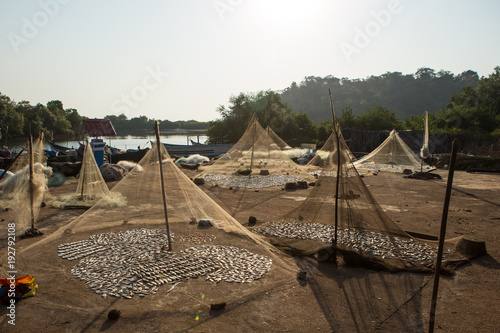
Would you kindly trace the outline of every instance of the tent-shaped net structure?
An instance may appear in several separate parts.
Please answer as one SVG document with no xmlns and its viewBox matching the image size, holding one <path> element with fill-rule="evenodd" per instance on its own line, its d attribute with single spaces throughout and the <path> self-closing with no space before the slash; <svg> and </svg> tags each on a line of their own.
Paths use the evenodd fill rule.
<svg viewBox="0 0 500 333">
<path fill-rule="evenodd" d="M 306 169 L 316 174 L 336 176 L 336 172 L 338 164 L 338 145 L 340 145 L 341 149 L 344 153 L 341 153 L 341 159 L 345 158 L 350 160 L 345 160 L 341 163 L 345 164 L 349 161 L 354 161 L 355 159 L 341 134 L 338 140 L 336 135 L 337 131 L 333 131 L 332 133 L 321 149 L 317 151 L 315 156 L 310 160 L 306 166 Z M 338 133 L 342 133 L 339 130 Z"/>
<path fill-rule="evenodd" d="M 412 151 L 400 137 L 396 131 L 397 130 L 392 130 L 388 138 L 378 147 L 374 151 L 360 159 L 354 162 L 354 164 L 357 168 L 368 169 L 373 169 L 383 171 L 402 171 L 405 169 L 409 169 L 413 171 L 427 171 L 432 168 L 424 162 L 418 157 Z"/>
<path fill-rule="evenodd" d="M 117 192 L 111 193 L 108 188 L 95 159 L 91 146 L 87 142 L 84 150 L 81 167 L 79 174 L 77 188 L 75 193 L 63 195 L 59 199 L 52 202 L 52 205 L 56 207 L 90 207 L 100 200 L 102 200 L 101 204 L 103 207 L 106 203 L 111 207 L 125 205 L 125 199 Z"/>
<path fill-rule="evenodd" d="M 156 143 L 133 170 L 111 190 L 126 198 L 127 205 L 119 207 L 111 207 L 102 199 L 82 215 L 46 238 L 23 250 L 17 257 L 19 273 L 28 272 L 44 282 L 44 292 L 50 296 L 51 302 L 69 309 L 88 308 L 88 303 L 104 309 L 111 306 L 116 298 L 125 298 L 138 303 L 134 311 L 156 311 L 158 302 L 162 302 L 163 311 L 177 314 L 179 307 L 200 307 L 200 295 L 205 295 L 212 303 L 215 299 L 231 302 L 236 299 L 240 300 L 282 283 L 287 279 L 294 278 L 295 266 L 273 248 L 266 238 L 248 231 L 220 207 L 177 168 L 163 146 L 159 154 Z M 166 208 L 163 203 L 159 165 L 163 167 Z M 165 209 L 168 216 L 169 235 L 166 230 Z M 140 302 L 142 297 L 150 298 L 154 301 Z"/>
<path fill-rule="evenodd" d="M 364 261 L 367 266 L 371 265 L 391 270 L 407 270 L 424 271 L 435 262 L 435 244 L 426 243 L 412 237 L 400 228 L 382 209 L 364 183 L 350 159 L 346 149 L 339 149 L 335 155 L 340 151 L 340 165 L 337 192 L 337 182 L 336 171 L 334 176 L 320 176 L 313 189 L 304 202 L 298 207 L 281 218 L 256 226 L 252 231 L 271 237 L 274 243 L 304 253 L 312 254 L 323 249 L 336 248 L 343 254 L 346 262 L 353 258 L 352 254 Z M 335 239 L 335 218 L 337 214 L 337 231 L 336 246 L 331 247 Z"/>
<path fill-rule="evenodd" d="M 241 138 L 230 150 L 211 165 L 204 167 L 202 173 L 197 177 L 202 177 L 207 181 L 234 187 L 239 187 L 258 188 L 284 185 L 288 182 L 294 182 L 300 180 L 306 180 L 311 177 L 298 165 L 281 150 L 291 148 L 269 128 L 263 129 L 255 115 Z"/>
<path fill-rule="evenodd" d="M 268 127 L 264 130 L 266 131 L 268 135 L 281 150 L 288 150 L 292 148 L 279 136 L 274 132 L 270 126 L 266 126 Z"/>
<path fill-rule="evenodd" d="M 14 176 L 4 179 L 0 181 L 0 209 L 11 209 L 15 218 L 16 232 L 17 235 L 23 234 L 37 219 L 39 214 L 40 208 L 45 196 L 47 189 L 48 178 L 52 175 L 52 168 L 46 166 L 46 159 L 43 148 L 43 134 L 42 132 L 32 145 L 33 171 L 30 170 L 30 149 L 29 144 L 10 167 L 11 171 L 15 172 Z"/>
</svg>

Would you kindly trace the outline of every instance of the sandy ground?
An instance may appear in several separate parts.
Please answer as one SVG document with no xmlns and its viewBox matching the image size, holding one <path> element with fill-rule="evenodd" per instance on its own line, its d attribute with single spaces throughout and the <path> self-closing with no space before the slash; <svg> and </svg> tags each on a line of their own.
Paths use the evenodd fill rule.
<svg viewBox="0 0 500 333">
<path fill-rule="evenodd" d="M 54 256 L 55 248 L 46 248 L 47 262 L 39 262 L 19 273 L 35 275 L 39 284 L 37 296 L 19 301 L 16 310 L 16 327 L 9 325 L 6 308 L 0 308 L 0 331 L 5 332 L 13 331 L 88 332 L 100 331 L 119 332 L 143 332 L 152 331 L 177 332 L 426 332 L 427 326 L 433 276 L 428 274 L 379 272 L 361 268 L 339 267 L 326 263 L 319 263 L 313 258 L 293 258 L 298 268 L 308 271 L 307 282 L 298 281 L 293 274 L 269 281 L 261 280 L 256 288 L 228 284 L 225 291 L 219 294 L 208 282 L 192 281 L 184 282 L 169 292 L 170 286 L 162 286 L 158 294 L 139 299 L 130 300 L 110 298 L 104 299 L 90 291 L 79 281 L 68 274 L 71 265 Z M 500 175 L 456 172 L 449 213 L 447 239 L 463 235 L 475 240 L 485 241 L 488 255 L 458 268 L 454 276 L 443 276 L 440 283 L 436 322 L 436 332 L 499 332 L 500 280 Z M 447 171 L 438 171 L 443 180 L 423 180 L 405 179 L 401 174 L 381 173 L 363 179 L 377 200 L 391 217 L 405 230 L 435 235 L 439 232 L 446 183 Z M 271 219 L 283 215 L 301 203 L 311 190 L 284 191 L 278 188 L 255 190 L 230 189 L 203 185 L 203 189 L 242 224 L 246 224 L 250 215 L 260 220 Z M 83 212 L 82 210 L 62 210 L 46 207 L 42 209 L 37 226 L 47 236 L 66 224 Z M 225 301 L 224 295 L 231 295 L 224 311 L 209 311 L 210 302 Z M 53 196 L 74 191 L 76 184 L 50 189 Z M 10 211 L 1 211 L 0 215 L 2 234 L 12 217 Z M 122 317 L 116 321 L 108 320 L 106 315 L 110 309 L 120 309 Z M 39 240 L 26 239 L 16 242 L 18 251 Z M 5 243 L 2 239 L 1 265 L 5 263 Z M 202 295 L 206 297 L 196 299 L 188 295 Z M 5 267 L 0 267 L 3 277 Z M 54 274 L 54 266 L 59 268 Z"/>
</svg>

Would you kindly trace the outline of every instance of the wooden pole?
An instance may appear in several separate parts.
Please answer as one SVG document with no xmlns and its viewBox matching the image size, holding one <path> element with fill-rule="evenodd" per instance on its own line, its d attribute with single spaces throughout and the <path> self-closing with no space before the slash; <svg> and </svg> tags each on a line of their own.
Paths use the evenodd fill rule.
<svg viewBox="0 0 500 333">
<path fill-rule="evenodd" d="M 428 111 L 429 110 L 425 109 L 424 124 L 424 131 L 423 146 L 421 150 L 421 174 L 423 171 L 423 159 L 426 157 L 427 157 L 428 145 Z M 427 154 L 426 155 L 426 156 L 423 156 L 423 153 Z M 427 151 L 424 150 L 427 148 Z"/>
<path fill-rule="evenodd" d="M 268 164 L 270 160 L 270 153 L 271 149 L 270 148 L 270 139 L 269 141 L 270 135 L 269 137 L 270 130 L 270 126 L 268 125 L 267 127 L 268 141 L 269 139 L 268 144 L 268 148 L 267 146 L 268 154 Z"/>
<path fill-rule="evenodd" d="M 457 139 L 455 139 L 452 144 L 451 160 L 450 163 L 446 191 L 441 224 L 439 239 L 438 250 L 436 260 L 436 264 L 433 289 L 431 301 L 431 305 L 429 319 L 429 323 L 428 332 L 433 333 L 434 331 L 435 318 L 437 298 L 441 268 L 441 263 L 442 259 L 444 242 L 446 231 L 447 219 L 452 187 L 453 179 L 456 157 L 456 145 Z"/>
<path fill-rule="evenodd" d="M 336 140 L 337 144 L 337 168 L 336 183 L 336 187 L 335 208 L 335 228 L 334 241 L 335 249 L 338 243 L 338 210 L 339 196 L 340 174 L 341 165 L 340 150 L 340 136 L 337 130 Z"/>
<path fill-rule="evenodd" d="M 31 223 L 31 229 L 32 233 L 34 233 L 35 227 L 34 206 L 34 161 L 33 146 L 33 142 L 31 133 L 29 133 L 28 143 L 29 151 L 29 171 L 30 175 L 29 184 L 30 203 Z"/>
<path fill-rule="evenodd" d="M 158 160 L 160 172 L 160 177 L 162 192 L 163 205 L 164 209 L 164 213 L 166 225 L 166 229 L 168 241 L 168 251 L 172 251 L 171 239 L 170 235 L 168 219 L 167 206 L 165 190 L 163 172 L 162 161 L 162 157 L 160 145 L 161 145 L 159 131 L 159 122 L 155 120 L 155 127 L 157 146 Z"/>
<path fill-rule="evenodd" d="M 81 179 L 81 198 L 80 198 L 83 202 L 84 198 L 84 193 L 85 181 L 86 171 L 87 173 L 86 166 L 86 158 L 89 153 L 87 150 L 89 149 L 89 142 L 87 138 L 85 141 L 85 147 L 82 162 L 80 173 L 80 176 L 84 178 Z"/>
<path fill-rule="evenodd" d="M 42 132 L 40 132 L 37 139 L 41 149 L 36 151 L 36 158 L 34 159 L 34 163 L 44 163 L 43 160 L 44 154 L 43 147 L 44 133 Z"/>
<path fill-rule="evenodd" d="M 333 243 L 333 250 L 334 248 L 333 256 L 336 263 L 336 256 L 338 240 L 338 202 L 339 196 L 340 174 L 341 163 L 340 156 L 340 136 L 336 127 L 335 129 L 335 119 L 334 108 L 332 98 L 331 90 L 329 88 L 329 95 L 332 117 L 332 128 L 333 132 L 336 136 L 337 148 L 337 167 L 336 184 L 335 207 L 335 215 L 334 219 L 335 223 Z"/>
<path fill-rule="evenodd" d="M 3 179 L 3 178 L 6 173 L 12 166 L 18 158 L 19 158 L 26 148 L 27 147 L 23 147 L 21 150 L 10 163 L 3 172 L 0 176 L 0 180 Z"/>
<path fill-rule="evenodd" d="M 253 139 L 252 148 L 251 159 L 250 170 L 251 172 L 253 167 L 254 153 L 254 148 L 256 136 L 256 127 L 257 119 L 255 113 L 253 118 L 254 120 L 254 130 Z M 249 178 L 251 177 L 251 173 L 250 171 Z"/>
</svg>

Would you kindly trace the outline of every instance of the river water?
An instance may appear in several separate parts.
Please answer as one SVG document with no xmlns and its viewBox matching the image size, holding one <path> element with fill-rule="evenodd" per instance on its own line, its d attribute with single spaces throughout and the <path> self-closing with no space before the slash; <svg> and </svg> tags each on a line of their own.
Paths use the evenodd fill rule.
<svg viewBox="0 0 500 333">
<path fill-rule="evenodd" d="M 137 149 L 140 145 L 140 149 L 151 148 L 151 141 L 155 141 L 156 139 L 154 135 L 148 136 L 134 136 L 128 135 L 130 136 L 102 137 L 105 143 L 113 147 L 126 150 L 129 149 Z M 205 143 L 207 139 L 207 136 L 200 134 L 169 134 L 167 135 L 161 135 L 159 140 L 163 143 L 178 144 L 182 145 L 191 144 L 190 140 L 201 143 Z M 55 143 L 62 146 L 75 149 L 79 147 L 78 141 L 56 141 Z M 25 145 L 24 141 L 15 141 L 17 142 L 8 143 L 8 147 L 15 150 L 21 149 Z M 50 150 L 49 144 L 45 144 L 45 148 Z"/>
</svg>

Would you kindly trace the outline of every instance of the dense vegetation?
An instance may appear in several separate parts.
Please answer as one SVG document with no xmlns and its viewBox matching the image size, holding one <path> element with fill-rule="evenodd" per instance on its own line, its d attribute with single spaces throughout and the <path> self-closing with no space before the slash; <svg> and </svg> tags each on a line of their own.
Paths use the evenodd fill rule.
<svg viewBox="0 0 500 333">
<path fill-rule="evenodd" d="M 206 130 L 210 143 L 235 143 L 244 131 L 253 113 L 257 114 L 260 122 L 264 127 L 268 125 L 290 145 L 297 145 L 304 142 L 322 142 L 331 134 L 331 118 L 328 89 L 332 89 L 337 118 L 343 128 L 370 130 L 423 129 L 423 111 L 428 107 L 429 113 L 430 132 L 464 133 L 468 141 L 477 146 L 492 145 L 496 150 L 500 142 L 500 67 L 496 67 L 491 75 L 478 79 L 476 73 L 470 70 L 457 75 L 443 71 L 437 72 L 428 68 L 419 69 L 415 75 L 402 75 L 396 72 L 361 80 L 340 79 L 330 76 L 324 78 L 308 77 L 299 85 L 294 83 L 281 93 L 270 91 L 232 96 L 228 108 L 222 105 L 217 109 L 222 117 L 212 122 L 182 121 L 160 121 L 161 130 Z M 33 134 L 43 132 L 47 135 L 83 135 L 83 117 L 73 108 L 65 109 L 62 102 L 58 100 L 49 101 L 46 105 L 41 104 L 31 105 L 28 101 L 15 102 L 0 93 L 0 133 L 4 135 L 8 126 L 8 137 L 27 136 L 30 127 Z M 151 134 L 154 120 L 143 116 L 130 119 L 122 114 L 105 116 L 113 122 L 118 135 L 137 134 Z"/>
<path fill-rule="evenodd" d="M 27 101 L 16 102 L 12 101 L 9 97 L 0 93 L 0 127 L 2 134 L 6 133 L 8 127 L 8 135 L 12 137 L 29 135 L 28 134 L 31 127 L 31 133 L 36 134 L 43 131 L 45 135 L 58 134 L 74 135 L 79 134 L 82 128 L 82 118 L 76 109 L 64 109 L 62 101 L 56 100 L 50 101 L 45 105 L 39 103 L 33 106 Z"/>
<path fill-rule="evenodd" d="M 106 119 L 110 119 L 118 135 L 129 135 L 127 134 L 138 135 L 149 134 L 153 132 L 155 119 L 149 119 L 145 116 L 142 116 L 129 119 L 123 114 L 118 116 L 112 115 L 105 116 Z M 182 121 L 177 121 L 173 122 L 168 120 L 161 120 L 159 126 L 162 131 L 169 130 L 198 130 L 203 131 L 209 127 L 209 122 L 199 122 L 194 120 Z"/>
<path fill-rule="evenodd" d="M 7 96 L 0 93 L 0 137 L 7 134 L 10 137 L 18 137 L 27 136 L 31 126 L 31 133 L 36 135 L 42 131 L 49 139 L 52 135 L 59 136 L 77 137 L 84 135 L 83 120 L 85 117 L 80 115 L 76 109 L 71 108 L 65 109 L 62 102 L 58 100 L 49 101 L 46 105 L 39 103 L 33 106 L 28 101 L 14 102 Z M 118 135 L 138 134 L 138 135 L 153 131 L 154 125 L 154 119 L 149 119 L 144 116 L 129 119 L 123 114 L 118 116 L 110 115 L 104 117 L 110 119 Z M 159 123 L 162 130 L 174 129 L 187 130 L 205 130 L 209 127 L 209 122 L 200 122 L 193 120 L 172 122 L 167 120 L 164 120 Z"/>
<path fill-rule="evenodd" d="M 219 107 L 218 111 L 223 117 L 210 123 L 210 127 L 207 131 L 207 135 L 210 143 L 236 143 L 245 130 L 253 113 L 256 113 L 262 126 L 266 127 L 269 125 L 278 135 L 284 139 L 291 145 L 297 145 L 303 142 L 310 142 L 312 137 L 315 137 L 316 127 L 308 116 L 302 113 L 294 113 L 290 107 L 282 101 L 280 96 L 277 92 L 271 91 L 263 91 L 256 94 L 242 94 L 230 97 L 230 105 L 228 110 L 223 106 Z"/>
<path fill-rule="evenodd" d="M 320 142 L 326 140 L 331 132 L 331 120 L 324 121 L 314 124 L 308 114 L 293 112 L 291 106 L 282 99 L 287 90 L 281 95 L 272 91 L 265 91 L 254 94 L 242 94 L 230 97 L 230 107 L 220 106 L 218 110 L 222 117 L 212 122 L 207 134 L 211 143 L 225 143 L 236 142 L 244 131 L 253 112 L 255 112 L 263 126 L 270 125 L 284 140 L 293 145 L 303 142 Z M 426 77 L 437 82 L 444 77 L 458 78 L 463 83 L 469 79 L 473 86 L 464 86 L 461 92 L 455 93 L 446 101 L 436 113 L 429 113 L 430 132 L 459 133 L 466 134 L 469 142 L 476 144 L 497 144 L 500 139 L 500 67 L 496 67 L 494 72 L 490 76 L 474 81 L 475 72 L 467 71 L 456 77 L 451 74 L 440 74 L 432 78 L 431 72 L 420 70 L 419 78 Z M 376 104 L 366 107 L 363 113 L 356 113 L 351 105 L 344 106 L 340 112 L 336 111 L 341 127 L 368 130 L 417 129 L 422 130 L 424 125 L 423 116 L 425 106 L 402 120 L 396 109 L 391 109 L 385 105 Z M 331 117 L 329 102 L 327 80 L 317 88 L 318 100 L 323 100 L 321 112 Z M 338 98 L 339 94 L 335 93 L 335 105 L 345 105 L 346 102 Z M 387 97 L 399 94 L 394 86 L 395 92 Z M 426 94 L 421 91 L 423 100 Z M 418 94 L 413 99 L 419 98 Z M 320 92 L 324 96 L 319 97 Z"/>
<path fill-rule="evenodd" d="M 339 78 L 331 76 L 322 77 L 308 76 L 298 84 L 294 82 L 282 92 L 282 98 L 294 111 L 307 113 L 313 121 L 324 121 L 330 119 L 328 89 L 332 91 L 335 107 L 338 111 L 350 107 L 354 115 L 360 115 L 364 113 L 367 107 L 372 107 L 380 105 L 395 111 L 398 118 L 403 119 L 412 115 L 422 114 L 425 109 L 433 113 L 447 105 L 452 95 L 459 92 L 465 87 L 476 88 L 479 77 L 476 72 L 469 70 L 457 75 L 442 70 L 436 73 L 434 69 L 426 68 L 419 68 L 415 74 L 404 75 L 399 72 L 391 72 L 378 76 L 371 76 L 366 79 L 355 79 Z"/>
</svg>

